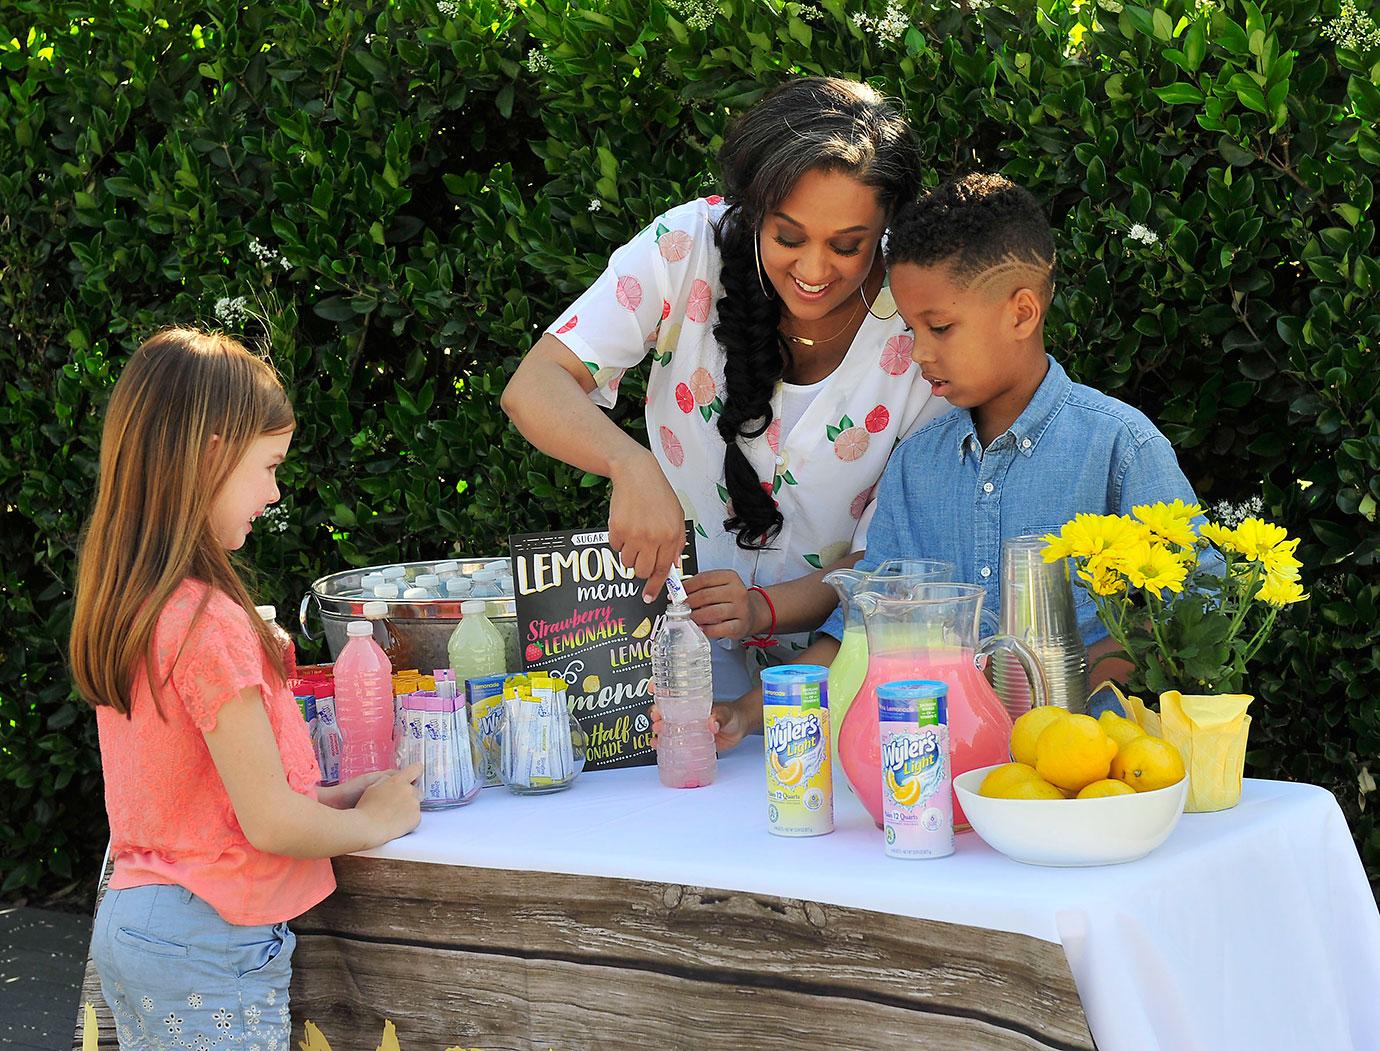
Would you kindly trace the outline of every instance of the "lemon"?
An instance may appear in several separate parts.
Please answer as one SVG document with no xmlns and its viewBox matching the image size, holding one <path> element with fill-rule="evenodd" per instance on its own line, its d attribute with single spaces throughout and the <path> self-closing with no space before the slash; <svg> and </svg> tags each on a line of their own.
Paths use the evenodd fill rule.
<svg viewBox="0 0 1380 1051">
<path fill-rule="evenodd" d="M 1003 786 L 999 793 L 982 793 L 994 798 L 1009 799 L 1053 799 L 1062 800 L 1066 798 L 1060 789 L 1037 776 L 1015 780 Z"/>
<path fill-rule="evenodd" d="M 986 775 L 979 789 L 979 795 L 997 798 L 1001 798 L 1001 792 L 1010 785 L 1022 780 L 1039 777 L 1034 767 L 1025 763 L 1013 762 L 995 768 Z"/>
<path fill-rule="evenodd" d="M 652 623 L 650 618 L 644 618 L 631 633 L 631 637 L 638 639 L 643 639 L 650 635 L 652 627 Z"/>
<path fill-rule="evenodd" d="M 1092 782 L 1079 791 L 1076 798 L 1083 799 L 1135 794 L 1135 790 L 1122 781 L 1109 778 Z"/>
<path fill-rule="evenodd" d="M 1123 748 L 1132 740 L 1145 734 L 1138 724 L 1111 711 L 1104 711 L 1098 718 L 1099 724 L 1108 737 L 1112 738 L 1117 744 L 1119 748 Z"/>
<path fill-rule="evenodd" d="M 1118 753 L 1111 765 L 1111 777 L 1120 780 L 1139 792 L 1153 791 L 1178 783 L 1185 775 L 1185 765 L 1177 748 L 1168 741 L 1147 735 L 1132 741 Z"/>
<path fill-rule="evenodd" d="M 1033 768 L 1036 761 L 1036 744 L 1041 734 L 1056 720 L 1069 714 L 1066 710 L 1054 705 L 1046 705 L 1033 708 L 1015 720 L 1011 736 L 1010 754 L 1013 760 Z"/>
<path fill-rule="evenodd" d="M 1097 720 L 1085 715 L 1068 715 L 1052 722 L 1039 737 L 1036 744 L 1036 771 L 1042 778 L 1059 788 L 1076 792 L 1090 783 L 1108 777 L 1113 757 L 1119 752 L 1116 743 L 1104 733 Z"/>
<path fill-rule="evenodd" d="M 913 806 L 918 802 L 920 793 L 920 782 L 918 778 L 913 778 L 909 781 L 896 787 L 893 792 L 893 797 L 898 805 L 908 807 Z"/>
</svg>

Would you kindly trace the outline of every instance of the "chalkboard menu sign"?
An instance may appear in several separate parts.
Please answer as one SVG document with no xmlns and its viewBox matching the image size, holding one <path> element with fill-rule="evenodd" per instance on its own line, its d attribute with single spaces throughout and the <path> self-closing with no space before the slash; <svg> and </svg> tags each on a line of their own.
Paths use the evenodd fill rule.
<svg viewBox="0 0 1380 1051">
<path fill-rule="evenodd" d="M 608 546 L 608 531 L 564 531 L 510 536 L 519 644 L 525 670 L 550 674 L 565 679 L 570 708 L 589 737 L 586 771 L 654 764 L 655 758 L 646 710 L 652 699 L 651 638 L 667 606 L 664 590 L 655 603 L 647 604 L 642 600 L 643 582 L 621 563 L 618 553 Z M 687 529 L 687 542 L 680 570 L 686 577 L 696 572 L 693 537 Z"/>
</svg>

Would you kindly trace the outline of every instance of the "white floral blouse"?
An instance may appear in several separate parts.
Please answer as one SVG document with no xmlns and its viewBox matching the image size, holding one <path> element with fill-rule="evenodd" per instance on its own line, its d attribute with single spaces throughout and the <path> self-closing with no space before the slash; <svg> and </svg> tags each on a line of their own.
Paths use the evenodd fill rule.
<svg viewBox="0 0 1380 1051">
<path fill-rule="evenodd" d="M 746 583 L 767 586 L 799 578 L 847 553 L 893 447 L 917 426 L 947 411 L 947 403 L 934 396 L 910 358 L 913 339 L 899 315 L 885 322 L 868 315 L 846 355 L 788 434 L 780 434 L 781 385 L 773 395 L 774 420 L 765 433 L 745 445 L 745 455 L 773 494 L 785 519 L 782 531 L 769 549 L 745 552 L 723 528 L 728 495 L 723 483 L 724 445 L 714 419 L 722 409 L 724 352 L 714 337 L 721 262 L 712 229 L 727 207 L 717 195 L 674 207 L 613 254 L 603 275 L 547 329 L 589 367 L 598 385 L 590 397 L 603 408 L 613 407 L 622 375 L 652 353 L 645 413 L 652 449 L 694 528 L 699 569 L 734 569 Z M 787 660 L 808 641 L 804 634 L 784 637 L 774 649 L 731 647 L 752 670 Z M 883 289 L 873 309 L 883 316 L 895 309 L 888 289 Z"/>
</svg>

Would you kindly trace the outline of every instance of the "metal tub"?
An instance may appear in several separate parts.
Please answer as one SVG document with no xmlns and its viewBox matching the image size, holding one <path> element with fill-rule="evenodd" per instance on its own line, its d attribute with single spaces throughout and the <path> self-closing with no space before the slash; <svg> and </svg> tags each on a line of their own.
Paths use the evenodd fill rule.
<svg viewBox="0 0 1380 1051">
<path fill-rule="evenodd" d="M 462 574 L 470 577 L 501 556 L 483 558 L 458 559 L 446 558 L 423 562 L 391 563 L 339 572 L 316 580 L 300 602 L 299 615 L 300 628 L 308 640 L 319 639 L 323 631 L 333 661 L 337 658 L 347 640 L 347 624 L 352 620 L 362 619 L 364 601 L 385 601 L 389 607 L 387 619 L 406 647 L 417 669 L 425 674 L 449 666 L 447 640 L 461 620 L 459 598 L 430 600 L 376 599 L 362 594 L 362 578 L 387 566 L 402 565 L 409 581 L 420 573 L 429 572 L 440 561 L 456 561 Z M 505 667 L 513 672 L 521 669 L 514 596 L 485 598 L 487 615 L 505 640 Z M 310 624 L 313 606 L 322 626 L 314 632 Z"/>
</svg>

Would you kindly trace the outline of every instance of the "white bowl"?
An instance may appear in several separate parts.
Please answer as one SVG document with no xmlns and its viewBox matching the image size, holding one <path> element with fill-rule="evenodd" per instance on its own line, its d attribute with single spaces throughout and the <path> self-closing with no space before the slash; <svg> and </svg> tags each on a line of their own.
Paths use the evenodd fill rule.
<svg viewBox="0 0 1380 1051">
<path fill-rule="evenodd" d="M 1016 861 L 1038 865 L 1068 867 L 1116 864 L 1140 859 L 1166 840 L 1182 815 L 1187 793 L 1188 777 L 1167 788 L 1134 794 L 1087 799 L 1031 800 L 989 798 L 977 794 L 983 779 L 994 765 L 958 774 L 953 783 L 958 800 L 974 831 L 993 848 Z"/>
</svg>

